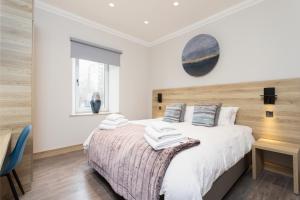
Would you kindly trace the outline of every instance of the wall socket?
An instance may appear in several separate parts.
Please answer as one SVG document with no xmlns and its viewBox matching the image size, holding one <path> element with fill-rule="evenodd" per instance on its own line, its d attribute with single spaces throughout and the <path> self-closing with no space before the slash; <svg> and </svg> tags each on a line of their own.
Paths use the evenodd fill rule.
<svg viewBox="0 0 300 200">
<path fill-rule="evenodd" d="M 273 111 L 266 111 L 266 117 L 271 118 L 274 116 Z"/>
</svg>

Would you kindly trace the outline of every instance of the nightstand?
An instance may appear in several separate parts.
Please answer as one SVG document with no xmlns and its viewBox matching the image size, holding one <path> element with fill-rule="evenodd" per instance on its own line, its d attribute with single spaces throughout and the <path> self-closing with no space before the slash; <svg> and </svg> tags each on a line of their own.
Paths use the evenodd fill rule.
<svg viewBox="0 0 300 200">
<path fill-rule="evenodd" d="M 283 154 L 292 156 L 293 158 L 293 171 L 294 189 L 294 193 L 299 194 L 299 173 L 300 175 L 299 166 L 299 155 L 300 145 L 296 144 L 266 139 L 258 139 L 253 146 L 252 151 L 252 171 L 253 179 L 256 179 L 264 167 L 263 152 L 264 150 Z"/>
</svg>

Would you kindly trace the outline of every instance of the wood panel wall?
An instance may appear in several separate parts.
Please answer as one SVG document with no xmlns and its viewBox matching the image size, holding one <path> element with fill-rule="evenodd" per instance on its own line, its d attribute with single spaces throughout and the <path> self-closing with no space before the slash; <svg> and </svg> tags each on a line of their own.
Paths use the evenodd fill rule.
<svg viewBox="0 0 300 200">
<path fill-rule="evenodd" d="M 252 127 L 255 138 L 262 138 L 275 139 L 300 144 L 300 78 L 295 79 L 279 80 L 256 82 L 208 86 L 154 90 L 153 92 L 152 105 L 153 117 L 159 117 L 163 115 L 166 105 L 178 102 L 183 102 L 192 105 L 199 103 L 217 103 L 221 102 L 225 106 L 236 106 L 240 107 L 237 117 L 236 123 Z M 275 87 L 278 98 L 275 105 L 264 105 L 262 98 L 259 96 L 263 94 L 264 87 Z M 265 112 L 266 110 L 274 111 L 274 118 L 265 118 Z M 163 97 L 163 103 L 159 104 L 157 101 L 157 93 L 162 93 Z M 159 109 L 160 105 L 162 109 Z"/>
<path fill-rule="evenodd" d="M 1 18 L 0 24 L 1 30 L 1 42 L 0 85 L 0 128 L 12 128 L 13 132 L 12 145 L 13 148 L 17 139 L 23 127 L 31 123 L 31 85 L 32 69 L 33 15 L 33 0 L 0 0 Z M 26 146 L 22 163 L 20 165 L 17 170 L 25 190 L 30 190 L 32 179 L 32 150 L 33 152 L 32 134 L 31 134 Z M 0 181 L 1 195 L 4 200 L 4 196 L 10 195 L 11 193 L 8 187 L 8 181 L 2 177 Z"/>
</svg>

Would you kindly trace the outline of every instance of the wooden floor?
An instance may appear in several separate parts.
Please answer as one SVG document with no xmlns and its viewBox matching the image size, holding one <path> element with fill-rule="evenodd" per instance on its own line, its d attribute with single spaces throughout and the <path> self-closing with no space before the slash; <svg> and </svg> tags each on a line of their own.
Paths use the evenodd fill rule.
<svg viewBox="0 0 300 200">
<path fill-rule="evenodd" d="M 122 198 L 115 194 L 105 180 L 101 177 L 88 166 L 83 152 L 79 151 L 50 158 L 41 159 L 34 162 L 34 175 L 32 188 L 33 189 L 20 199 L 25 200 L 57 200 L 61 199 L 66 200 L 91 200 L 95 199 L 100 200 L 118 200 Z M 292 178 L 279 175 L 268 172 L 264 172 L 256 181 L 252 180 L 250 172 L 246 172 L 227 195 L 224 199 L 229 200 L 293 200 L 300 199 L 300 196 L 297 196 L 292 193 Z"/>
</svg>

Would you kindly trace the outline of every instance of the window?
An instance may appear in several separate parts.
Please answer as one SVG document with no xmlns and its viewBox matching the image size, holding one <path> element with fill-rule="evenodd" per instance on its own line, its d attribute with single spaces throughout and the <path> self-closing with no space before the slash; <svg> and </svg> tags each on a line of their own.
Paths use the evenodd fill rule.
<svg viewBox="0 0 300 200">
<path fill-rule="evenodd" d="M 113 65 L 119 63 L 118 60 L 111 62 L 113 57 L 116 53 L 110 50 L 106 50 L 102 48 L 97 47 L 88 45 L 81 42 L 71 40 L 72 74 L 73 72 L 73 114 L 92 113 L 91 105 L 90 101 L 95 93 L 99 94 L 101 102 L 100 112 L 119 112 L 119 66 Z M 106 59 L 107 55 L 109 55 L 110 60 Z M 107 54 L 103 56 L 103 51 Z M 120 53 L 117 53 L 119 58 Z"/>
<path fill-rule="evenodd" d="M 73 67 L 75 71 L 75 113 L 90 112 L 91 110 L 90 100 L 94 93 L 98 92 L 100 94 L 101 104 L 100 110 L 104 112 L 108 110 L 108 101 L 107 96 L 108 98 L 108 64 L 99 63 L 91 61 L 75 58 L 73 58 Z"/>
</svg>

